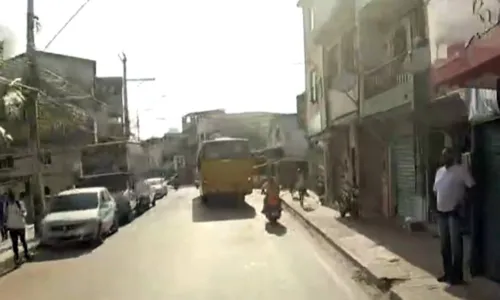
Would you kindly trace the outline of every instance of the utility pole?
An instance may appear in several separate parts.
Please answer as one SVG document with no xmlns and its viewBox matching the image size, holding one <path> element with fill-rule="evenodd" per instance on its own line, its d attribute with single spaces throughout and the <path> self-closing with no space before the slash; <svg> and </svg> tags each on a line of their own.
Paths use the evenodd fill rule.
<svg viewBox="0 0 500 300">
<path fill-rule="evenodd" d="M 136 118 L 137 135 L 137 138 L 140 142 L 140 123 L 139 110 L 137 110 L 136 112 L 136 116 L 137 120 Z"/>
<path fill-rule="evenodd" d="M 130 123 L 129 108 L 128 93 L 127 82 L 131 81 L 138 82 L 155 81 L 155 78 L 128 78 L 127 73 L 127 55 L 123 52 L 118 56 L 122 63 L 122 89 L 123 105 L 124 127 L 124 134 L 127 140 L 130 138 Z"/>
<path fill-rule="evenodd" d="M 127 78 L 127 59 L 126 55 L 123 51 L 119 57 L 122 63 L 123 72 L 122 77 L 122 89 L 123 105 L 124 127 L 124 134 L 127 140 L 130 138 L 130 123 L 128 99 Z"/>
<path fill-rule="evenodd" d="M 43 182 L 41 166 L 41 156 L 38 117 L 38 92 L 40 85 L 37 66 L 35 43 L 35 26 L 36 18 L 34 12 L 34 0 L 27 0 L 27 33 L 26 54 L 28 62 L 27 75 L 27 86 L 32 87 L 25 92 L 26 104 L 26 117 L 29 124 L 29 147 L 33 158 L 32 162 L 33 172 L 29 193 L 34 214 L 35 234 L 41 236 L 41 220 L 45 210 Z"/>
<path fill-rule="evenodd" d="M 127 82 L 131 81 L 140 82 L 151 81 L 155 81 L 155 78 L 143 78 L 129 79 L 127 75 L 127 55 L 123 52 L 118 56 L 122 63 L 123 72 L 122 77 L 123 112 L 124 120 L 124 134 L 128 141 L 130 137 L 130 121 L 129 110 L 128 93 Z"/>
</svg>

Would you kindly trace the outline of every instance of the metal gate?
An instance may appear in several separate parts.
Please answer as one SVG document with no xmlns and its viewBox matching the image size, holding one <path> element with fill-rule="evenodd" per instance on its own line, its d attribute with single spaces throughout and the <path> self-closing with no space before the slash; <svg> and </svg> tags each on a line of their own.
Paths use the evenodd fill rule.
<svg viewBox="0 0 500 300">
<path fill-rule="evenodd" d="M 392 167 L 393 195 L 395 196 L 397 208 L 397 214 L 402 217 L 416 217 L 414 201 L 416 193 L 416 176 L 415 167 L 414 144 L 414 140 L 413 136 L 406 136 L 404 137 L 399 137 L 393 142 L 391 147 L 392 157 Z"/>
<path fill-rule="evenodd" d="M 478 126 L 477 147 L 478 152 L 476 157 L 481 160 L 479 168 L 481 171 L 480 178 L 475 178 L 478 183 L 478 190 L 482 190 L 484 202 L 483 201 L 482 216 L 478 216 L 483 220 L 483 257 L 486 276 L 500 282 L 500 185 L 497 181 L 500 177 L 500 121 L 492 121 Z"/>
</svg>

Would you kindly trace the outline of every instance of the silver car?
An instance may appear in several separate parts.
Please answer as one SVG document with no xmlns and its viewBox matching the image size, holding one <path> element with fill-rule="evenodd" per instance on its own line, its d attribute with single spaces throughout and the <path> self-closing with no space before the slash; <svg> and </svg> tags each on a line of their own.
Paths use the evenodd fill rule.
<svg viewBox="0 0 500 300">
<path fill-rule="evenodd" d="M 154 178 L 149 178 L 144 181 L 147 184 L 151 187 L 154 197 L 155 201 L 162 198 L 168 194 L 168 186 L 166 180 L 160 177 L 156 177 Z"/>
<path fill-rule="evenodd" d="M 80 188 L 68 190 L 61 192 L 51 199 L 48 213 L 42 221 L 42 234 L 41 243 L 44 245 L 53 246 L 71 243 L 86 242 L 91 242 L 96 245 L 101 244 L 106 237 L 111 233 L 118 230 L 119 226 L 116 202 L 106 188 L 102 187 L 91 187 L 89 188 Z"/>
</svg>

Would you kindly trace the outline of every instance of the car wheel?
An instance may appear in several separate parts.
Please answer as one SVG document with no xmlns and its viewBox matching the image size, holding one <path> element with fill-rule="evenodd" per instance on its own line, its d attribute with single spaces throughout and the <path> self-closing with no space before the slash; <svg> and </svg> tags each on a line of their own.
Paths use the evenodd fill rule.
<svg viewBox="0 0 500 300">
<path fill-rule="evenodd" d="M 119 217 L 116 215 L 114 219 L 113 224 L 111 228 L 111 232 L 109 233 L 113 234 L 119 231 L 120 226 Z"/>
<path fill-rule="evenodd" d="M 130 208 L 128 213 L 127 216 L 127 222 L 130 223 L 134 220 L 135 216 L 135 214 L 134 210 Z"/>
<path fill-rule="evenodd" d="M 96 247 L 101 245 L 104 241 L 105 237 L 104 233 L 102 231 L 102 227 L 100 224 L 99 227 L 98 231 L 95 236 L 91 243 L 92 247 Z"/>
</svg>

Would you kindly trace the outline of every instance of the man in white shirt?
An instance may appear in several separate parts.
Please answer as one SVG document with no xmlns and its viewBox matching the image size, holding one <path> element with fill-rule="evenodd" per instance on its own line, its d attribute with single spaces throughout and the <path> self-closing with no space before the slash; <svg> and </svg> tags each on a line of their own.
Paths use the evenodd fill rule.
<svg viewBox="0 0 500 300">
<path fill-rule="evenodd" d="M 7 229 L 8 229 L 12 244 L 12 249 L 14 253 L 14 258 L 17 264 L 19 261 L 19 253 L 18 244 L 20 239 L 24 251 L 24 255 L 27 260 L 31 259 L 27 246 L 25 230 L 26 230 L 26 211 L 24 203 L 20 200 L 16 200 L 15 196 L 12 190 L 8 190 L 8 199 L 5 205 L 6 217 L 6 221 L 5 221 Z"/>
<path fill-rule="evenodd" d="M 463 283 L 463 243 L 460 224 L 460 209 L 465 199 L 466 194 L 466 190 L 473 187 L 475 183 L 467 168 L 457 163 L 451 149 L 445 148 L 442 153 L 442 160 L 443 166 L 438 169 L 436 173 L 434 185 L 434 191 L 437 197 L 437 205 L 439 232 L 441 241 L 441 252 L 443 263 L 444 275 L 437 280 L 441 282 L 448 282 L 452 284 L 459 284 Z"/>
</svg>

